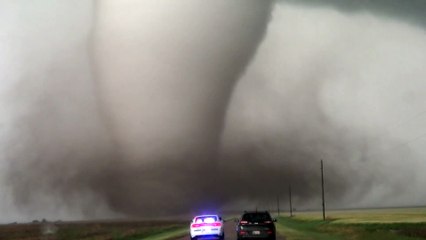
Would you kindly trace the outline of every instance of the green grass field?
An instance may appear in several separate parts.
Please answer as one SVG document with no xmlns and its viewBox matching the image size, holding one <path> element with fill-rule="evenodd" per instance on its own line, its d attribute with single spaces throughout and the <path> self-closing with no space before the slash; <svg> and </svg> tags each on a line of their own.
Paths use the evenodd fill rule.
<svg viewBox="0 0 426 240">
<path fill-rule="evenodd" d="M 277 231 L 286 237 L 286 240 L 344 240 L 392 240 L 396 239 L 407 240 L 426 239 L 426 208 L 401 208 L 397 209 L 382 209 L 360 210 L 334 211 L 327 212 L 327 216 L 326 221 L 322 221 L 322 212 L 302 212 L 298 213 L 293 217 L 280 217 L 277 223 Z"/>
<path fill-rule="evenodd" d="M 57 223 L 42 222 L 22 224 L 16 224 L 0 225 L 0 240 L 73 240 L 77 239 L 92 240 L 137 240 L 141 239 L 154 240 L 164 240 L 174 238 L 185 235 L 187 231 L 187 223 L 176 221 L 112 221 L 108 222 L 104 221 L 98 222 L 55 222 Z"/>
</svg>

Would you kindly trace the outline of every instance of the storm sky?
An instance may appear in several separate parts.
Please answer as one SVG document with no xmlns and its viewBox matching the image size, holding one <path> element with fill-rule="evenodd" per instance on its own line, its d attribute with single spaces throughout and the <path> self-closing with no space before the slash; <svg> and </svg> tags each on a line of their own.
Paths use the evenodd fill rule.
<svg viewBox="0 0 426 240">
<path fill-rule="evenodd" d="M 295 205 L 302 210 L 320 208 L 319 160 L 324 158 L 327 204 L 331 208 L 423 205 L 426 194 L 424 184 L 426 129 L 426 22 L 424 1 L 279 1 L 272 3 L 268 1 L 221 0 L 208 3 L 191 0 L 178 1 L 92 1 L 46 0 L 34 2 L 0 0 L 0 201 L 1 221 L 41 219 L 82 219 L 116 217 L 153 217 L 209 211 L 272 207 L 278 194 L 286 205 L 287 187 L 292 184 Z"/>
</svg>

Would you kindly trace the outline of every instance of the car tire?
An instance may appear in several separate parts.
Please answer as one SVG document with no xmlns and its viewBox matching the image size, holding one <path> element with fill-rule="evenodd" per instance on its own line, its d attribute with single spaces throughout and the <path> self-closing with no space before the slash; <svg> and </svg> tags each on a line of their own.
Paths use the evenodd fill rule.
<svg viewBox="0 0 426 240">
<path fill-rule="evenodd" d="M 225 239 L 225 235 L 224 232 L 220 238 L 220 240 L 224 240 Z"/>
</svg>

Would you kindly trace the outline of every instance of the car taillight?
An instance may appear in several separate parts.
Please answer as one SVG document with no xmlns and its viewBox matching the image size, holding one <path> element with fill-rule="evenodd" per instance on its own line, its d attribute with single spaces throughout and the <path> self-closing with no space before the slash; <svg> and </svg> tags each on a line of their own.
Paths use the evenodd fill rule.
<svg viewBox="0 0 426 240">
<path fill-rule="evenodd" d="M 219 222 L 215 222 L 217 223 L 213 223 L 212 226 L 219 227 L 223 225 Z"/>
<path fill-rule="evenodd" d="M 264 223 L 268 224 L 273 222 L 269 221 L 265 221 Z"/>
<path fill-rule="evenodd" d="M 245 231 L 240 231 L 239 234 L 242 235 L 243 235 L 248 233 Z"/>
<path fill-rule="evenodd" d="M 197 228 L 201 226 L 201 224 L 192 224 L 192 226 L 193 228 Z"/>
<path fill-rule="evenodd" d="M 267 234 L 272 234 L 274 232 L 269 230 L 268 229 Z"/>
<path fill-rule="evenodd" d="M 240 224 L 247 224 L 249 222 L 247 221 L 240 221 Z"/>
</svg>

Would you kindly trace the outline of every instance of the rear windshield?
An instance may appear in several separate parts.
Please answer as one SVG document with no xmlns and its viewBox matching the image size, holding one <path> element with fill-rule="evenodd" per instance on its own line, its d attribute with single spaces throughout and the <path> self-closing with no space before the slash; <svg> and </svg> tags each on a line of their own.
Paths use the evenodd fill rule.
<svg viewBox="0 0 426 240">
<path fill-rule="evenodd" d="M 250 222 L 257 222 L 272 221 L 272 220 L 269 214 L 267 213 L 246 213 L 242 216 L 242 220 Z"/>
<path fill-rule="evenodd" d="M 217 220 L 217 216 L 199 216 L 194 219 L 194 223 L 209 223 L 216 222 Z"/>
</svg>

